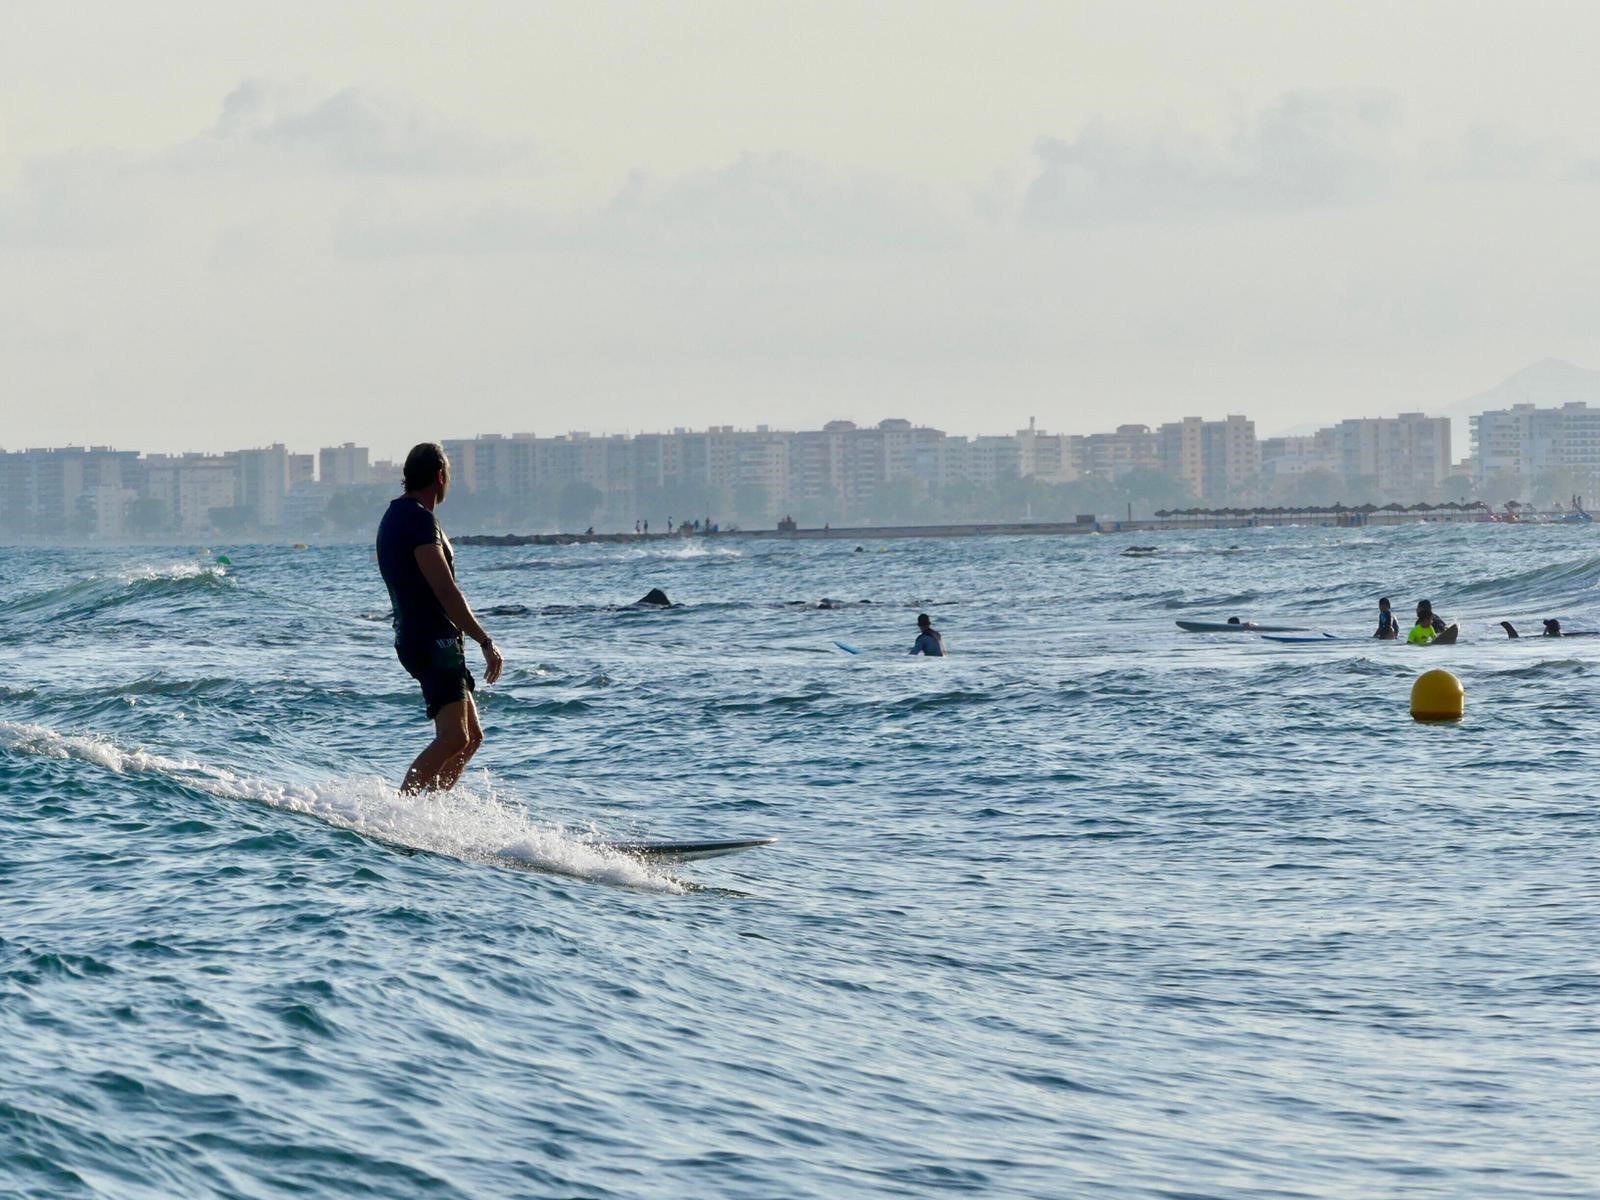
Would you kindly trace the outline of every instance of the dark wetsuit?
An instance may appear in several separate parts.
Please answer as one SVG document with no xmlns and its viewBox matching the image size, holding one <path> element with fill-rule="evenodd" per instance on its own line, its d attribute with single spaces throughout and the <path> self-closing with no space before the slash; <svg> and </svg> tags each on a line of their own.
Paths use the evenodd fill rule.
<svg viewBox="0 0 1600 1200">
<path fill-rule="evenodd" d="M 944 656 L 942 639 L 936 631 L 926 630 L 919 634 L 910 653 L 914 655 L 921 653 L 926 656 Z"/>
<path fill-rule="evenodd" d="M 446 614 L 415 558 L 417 547 L 440 545 L 453 574 L 453 548 L 434 515 L 418 501 L 404 495 L 392 501 L 379 525 L 376 546 L 379 566 L 391 600 L 396 652 L 401 664 L 420 683 L 430 720 L 445 706 L 465 699 L 476 684 L 466 665 L 462 635 Z"/>
<path fill-rule="evenodd" d="M 1399 627 L 1392 611 L 1380 611 L 1377 630 L 1374 636 L 1380 639 L 1397 639 Z"/>
</svg>

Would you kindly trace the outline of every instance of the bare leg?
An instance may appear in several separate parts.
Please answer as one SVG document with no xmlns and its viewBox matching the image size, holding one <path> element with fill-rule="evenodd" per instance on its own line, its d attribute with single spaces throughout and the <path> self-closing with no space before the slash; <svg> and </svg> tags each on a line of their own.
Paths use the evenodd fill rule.
<svg viewBox="0 0 1600 1200">
<path fill-rule="evenodd" d="M 435 784 L 438 790 L 449 790 L 455 786 L 472 757 L 484 741 L 474 698 L 469 694 L 464 701 L 467 726 L 467 739 L 464 748 L 444 765 L 439 772 Z"/>
<path fill-rule="evenodd" d="M 411 765 L 400 787 L 401 793 L 410 794 L 439 789 L 441 775 L 447 766 L 465 750 L 470 758 L 469 741 L 469 725 L 467 713 L 472 703 L 470 695 L 466 700 L 446 705 L 435 716 L 436 736 Z M 474 710 L 471 724 L 476 725 L 476 715 Z"/>
</svg>

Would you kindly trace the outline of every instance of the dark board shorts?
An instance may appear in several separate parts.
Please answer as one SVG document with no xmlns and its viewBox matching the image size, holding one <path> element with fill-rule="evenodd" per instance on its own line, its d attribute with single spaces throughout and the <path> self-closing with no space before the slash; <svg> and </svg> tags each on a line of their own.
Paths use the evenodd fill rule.
<svg viewBox="0 0 1600 1200">
<path fill-rule="evenodd" d="M 463 639 L 459 637 L 428 642 L 396 645 L 396 652 L 401 664 L 419 682 L 427 708 L 426 715 L 431 720 L 446 706 L 463 700 L 475 690 L 475 680 L 466 666 Z"/>
</svg>

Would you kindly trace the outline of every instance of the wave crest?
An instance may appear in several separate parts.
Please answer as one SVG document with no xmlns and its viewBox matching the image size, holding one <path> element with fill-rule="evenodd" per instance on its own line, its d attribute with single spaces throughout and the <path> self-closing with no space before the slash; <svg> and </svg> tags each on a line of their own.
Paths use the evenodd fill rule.
<svg viewBox="0 0 1600 1200">
<path fill-rule="evenodd" d="M 486 791 L 459 786 L 453 792 L 407 797 L 376 776 L 359 776 L 310 784 L 280 783 L 251 777 L 189 759 L 179 759 L 139 749 L 127 750 L 98 735 L 63 734 L 44 725 L 0 721 L 0 751 L 84 762 L 121 774 L 158 776 L 221 799 L 256 803 L 307 816 L 388 844 L 496 866 L 534 870 L 663 893 L 682 893 L 685 885 L 634 857 L 592 841 L 592 835 L 536 823 L 521 805 Z"/>
</svg>

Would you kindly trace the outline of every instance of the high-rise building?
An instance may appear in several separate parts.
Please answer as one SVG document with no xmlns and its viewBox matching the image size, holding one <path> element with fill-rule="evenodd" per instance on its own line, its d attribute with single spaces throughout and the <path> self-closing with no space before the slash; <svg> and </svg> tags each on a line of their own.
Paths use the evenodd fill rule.
<svg viewBox="0 0 1600 1200">
<path fill-rule="evenodd" d="M 1421 413 L 1403 413 L 1393 418 L 1364 418 L 1344 420 L 1331 428 L 1333 452 L 1340 472 L 1347 481 L 1370 480 L 1383 496 L 1397 500 L 1412 499 L 1430 494 L 1450 473 L 1451 430 L 1449 418 L 1430 418 Z"/>
<path fill-rule="evenodd" d="M 13 533 L 46 536 L 121 536 L 126 509 L 137 496 L 139 473 L 138 452 L 101 447 L 34 448 L 0 455 L 0 529 Z"/>
<path fill-rule="evenodd" d="M 1539 476 L 1554 471 L 1568 471 L 1580 477 L 1600 478 L 1600 409 L 1590 409 L 1585 402 L 1572 402 L 1557 408 L 1540 409 L 1531 404 L 1518 404 L 1508 409 L 1485 412 L 1470 419 L 1476 484 L 1482 485 L 1492 480 L 1514 479 L 1525 488 Z"/>
<path fill-rule="evenodd" d="M 1228 415 L 1223 421 L 1206 421 L 1198 417 L 1185 417 L 1181 421 L 1163 424 L 1159 429 L 1162 469 L 1171 476 L 1184 481 L 1196 497 L 1209 502 L 1219 502 L 1234 496 L 1257 480 L 1261 468 L 1260 449 L 1253 420 L 1240 415 Z"/>
<path fill-rule="evenodd" d="M 1084 473 L 1085 440 L 1080 436 L 1045 433 L 1037 429 L 1035 419 L 1030 417 L 1027 429 L 1018 431 L 1016 437 L 1019 453 L 1018 467 L 1020 474 L 1054 484 L 1073 482 Z"/>
<path fill-rule="evenodd" d="M 238 506 L 250 511 L 252 524 L 264 529 L 276 529 L 283 524 L 283 503 L 291 485 L 290 456 L 282 443 L 267 447 L 236 451 L 238 475 Z"/>
<path fill-rule="evenodd" d="M 187 453 L 182 455 L 149 455 L 144 460 L 144 497 L 159 503 L 165 515 L 164 526 L 167 531 L 199 535 L 211 530 L 213 510 L 235 508 L 238 504 L 239 469 L 236 456 Z"/>
<path fill-rule="evenodd" d="M 1268 480 L 1284 480 L 1319 472 L 1339 473 L 1340 463 L 1334 450 L 1332 429 L 1323 429 L 1312 435 L 1269 438 L 1261 441 L 1261 466 L 1263 477 Z"/>
<path fill-rule="evenodd" d="M 372 482 L 372 473 L 368 461 L 369 451 L 366 447 L 347 442 L 335 447 L 325 447 L 318 451 L 319 480 L 324 484 L 336 487 L 365 485 Z"/>
<path fill-rule="evenodd" d="M 1159 437 L 1147 426 L 1139 424 L 1122 424 L 1114 432 L 1091 434 L 1083 437 L 1081 455 L 1083 474 L 1105 479 L 1117 479 L 1133 470 L 1160 470 L 1162 463 Z"/>
</svg>

